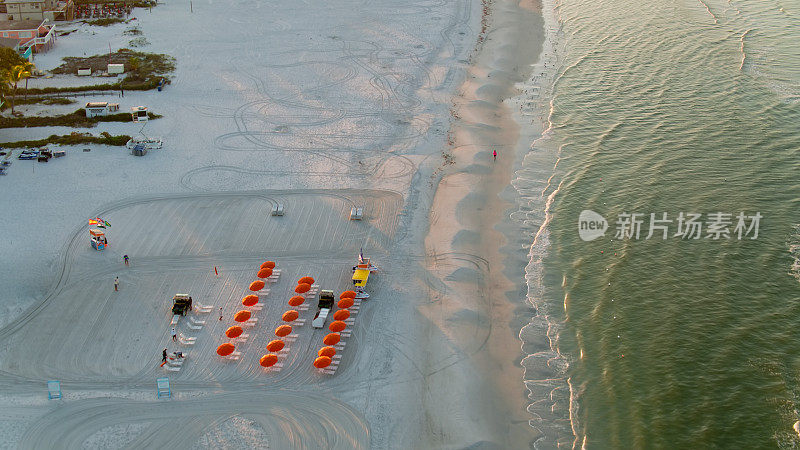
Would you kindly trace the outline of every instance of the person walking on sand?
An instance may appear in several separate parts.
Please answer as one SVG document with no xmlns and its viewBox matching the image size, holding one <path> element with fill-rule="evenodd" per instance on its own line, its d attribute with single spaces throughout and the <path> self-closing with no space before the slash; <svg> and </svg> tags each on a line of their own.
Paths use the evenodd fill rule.
<svg viewBox="0 0 800 450">
<path fill-rule="evenodd" d="M 115 277 L 114 284 L 114 290 L 117 291 L 118 291 L 119 287 L 119 281 L 118 277 Z"/>
<path fill-rule="evenodd" d="M 167 360 L 167 350 L 165 347 L 162 352 L 162 366 L 164 362 L 165 364 Z"/>
<path fill-rule="evenodd" d="M 129 266 L 129 258 L 127 254 L 123 256 L 125 266 Z"/>
<path fill-rule="evenodd" d="M 493 157 L 495 162 L 496 162 L 497 154 L 496 150 L 493 150 Z"/>
<path fill-rule="evenodd" d="M 222 311 L 222 307 L 220 307 L 219 320 L 220 321 L 222 321 L 223 316 Z"/>
<path fill-rule="evenodd" d="M 171 331 L 172 339 L 174 342 L 177 341 L 177 335 L 175 327 L 172 327 Z"/>
</svg>

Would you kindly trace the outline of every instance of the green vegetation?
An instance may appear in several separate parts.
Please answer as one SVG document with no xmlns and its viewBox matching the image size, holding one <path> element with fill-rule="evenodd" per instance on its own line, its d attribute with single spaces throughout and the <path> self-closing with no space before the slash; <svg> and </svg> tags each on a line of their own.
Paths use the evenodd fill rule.
<svg viewBox="0 0 800 450">
<path fill-rule="evenodd" d="M 24 97 L 22 98 L 15 98 L 15 104 L 18 105 L 40 104 L 47 105 L 66 105 L 76 103 L 76 101 L 68 98 L 62 97 Z M 8 106 L 7 104 L 3 104 L 0 108 L 0 110 L 5 110 Z"/>
<path fill-rule="evenodd" d="M 140 52 L 125 48 L 114 53 L 98 55 L 87 57 L 70 57 L 64 58 L 64 64 L 51 71 L 56 74 L 75 74 L 78 68 L 91 68 L 93 72 L 107 70 L 108 63 L 125 64 L 126 72 L 122 80 L 117 82 L 96 85 L 69 87 L 30 88 L 27 92 L 33 95 L 56 93 L 117 90 L 148 90 L 156 88 L 160 80 L 164 79 L 164 84 L 169 84 L 170 80 L 167 75 L 175 70 L 175 59 L 169 55 Z"/>
<path fill-rule="evenodd" d="M 34 65 L 21 57 L 11 49 L 5 48 L 0 48 L 0 96 L 4 99 L 9 95 L 11 102 L 11 110 L 13 115 L 15 103 L 15 98 L 19 82 L 26 79 L 32 75 Z"/>
<path fill-rule="evenodd" d="M 54 116 L 6 117 L 0 117 L 0 128 L 37 127 L 52 126 L 89 127 L 93 127 L 100 122 L 128 122 L 132 121 L 130 113 L 121 113 L 102 116 L 98 116 L 89 118 L 85 116 L 85 109 L 79 109 L 73 113 L 65 115 Z M 148 113 L 149 119 L 154 120 L 162 117 L 161 115 Z"/>
<path fill-rule="evenodd" d="M 119 23 L 123 23 L 127 21 L 124 19 L 116 17 L 108 17 L 106 18 L 100 18 L 95 20 L 85 21 L 87 20 L 82 21 L 83 23 L 94 26 L 100 26 L 104 27 Z"/>
<path fill-rule="evenodd" d="M 104 131 L 100 136 L 96 136 L 86 133 L 73 133 L 69 135 L 52 135 L 45 139 L 38 140 L 22 141 L 0 143 L 0 147 L 9 148 L 24 148 L 45 146 L 51 144 L 68 145 L 91 144 L 99 144 L 113 146 L 124 146 L 132 137 L 125 135 L 114 136 Z"/>
<path fill-rule="evenodd" d="M 151 43 L 144 37 L 138 37 L 129 41 L 128 45 L 132 47 L 141 47 L 149 45 Z"/>
</svg>

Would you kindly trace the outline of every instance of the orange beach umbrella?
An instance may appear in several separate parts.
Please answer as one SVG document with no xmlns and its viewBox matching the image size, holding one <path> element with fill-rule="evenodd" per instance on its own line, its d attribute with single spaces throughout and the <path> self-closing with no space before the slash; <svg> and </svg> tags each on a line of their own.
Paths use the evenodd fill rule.
<svg viewBox="0 0 800 450">
<path fill-rule="evenodd" d="M 253 306 L 258 303 L 259 297 L 255 295 L 246 295 L 242 300 L 242 304 L 245 306 Z"/>
<path fill-rule="evenodd" d="M 295 288 L 295 292 L 299 294 L 307 292 L 310 290 L 311 286 L 310 284 L 302 283 Z"/>
<path fill-rule="evenodd" d="M 333 321 L 329 326 L 329 330 L 332 332 L 339 332 L 343 331 L 346 327 L 347 325 L 342 321 Z"/>
<path fill-rule="evenodd" d="M 238 322 L 245 322 L 250 319 L 251 315 L 251 312 L 246 310 L 241 310 L 234 315 L 234 320 Z"/>
<path fill-rule="evenodd" d="M 276 265 L 275 262 L 271 261 L 265 261 L 267 262 L 263 262 L 260 266 L 261 269 L 268 268 L 270 269 L 274 269 Z"/>
<path fill-rule="evenodd" d="M 265 284 L 264 281 L 260 280 L 256 280 L 251 283 L 249 287 L 250 290 L 256 292 L 254 291 L 259 291 L 264 288 Z"/>
<path fill-rule="evenodd" d="M 352 298 L 344 298 L 338 301 L 337 305 L 338 307 L 344 309 L 351 307 L 354 303 L 354 299 Z"/>
<path fill-rule="evenodd" d="M 299 315 L 298 311 L 294 310 L 287 310 L 282 316 L 282 320 L 285 322 L 292 322 L 296 320 L 299 316 Z"/>
<path fill-rule="evenodd" d="M 351 290 L 347 290 L 349 291 L 345 291 L 340 294 L 340 299 L 347 298 L 355 298 L 356 296 L 356 292 Z"/>
<path fill-rule="evenodd" d="M 346 309 L 341 309 L 337 311 L 336 311 L 333 316 L 334 320 L 339 321 L 343 321 L 349 318 L 350 316 L 350 311 Z"/>
<path fill-rule="evenodd" d="M 341 337 L 338 333 L 330 333 L 324 337 L 323 342 L 326 346 L 331 346 L 336 344 L 340 341 Z"/>
<path fill-rule="evenodd" d="M 284 337 L 288 335 L 292 332 L 292 327 L 289 325 L 281 325 L 275 329 L 275 335 L 279 337 Z"/>
<path fill-rule="evenodd" d="M 241 327 L 237 326 L 231 326 L 225 331 L 225 335 L 229 338 L 235 338 L 239 336 L 243 333 L 243 329 Z"/>
<path fill-rule="evenodd" d="M 266 349 L 271 352 L 277 352 L 284 348 L 285 344 L 282 340 L 274 340 L 272 341 L 271 341 L 267 344 Z"/>
<path fill-rule="evenodd" d="M 259 278 L 267 278 L 271 276 L 273 272 L 274 271 L 270 268 L 263 268 L 262 270 L 261 268 L 257 274 L 258 279 Z"/>
<path fill-rule="evenodd" d="M 264 367 L 270 367 L 274 365 L 278 360 L 278 356 L 274 354 L 269 354 L 262 356 L 259 361 L 260 365 Z"/>
<path fill-rule="evenodd" d="M 235 346 L 233 344 L 229 343 L 224 343 L 217 347 L 217 354 L 221 356 L 227 356 L 231 354 L 235 350 Z"/>
<path fill-rule="evenodd" d="M 311 277 L 310 276 L 306 276 L 299 279 L 298 284 L 313 284 L 315 280 Z"/>
<path fill-rule="evenodd" d="M 324 368 L 330 365 L 332 361 L 330 357 L 326 356 L 321 356 L 316 358 L 313 364 L 315 368 Z"/>
<path fill-rule="evenodd" d="M 318 352 L 318 356 L 327 356 L 331 358 L 336 354 L 336 350 L 334 347 L 330 346 L 325 346 L 327 347 L 322 347 Z"/>
<path fill-rule="evenodd" d="M 292 296 L 288 302 L 289 306 L 296 307 L 302 305 L 305 300 L 304 297 L 300 296 L 294 296 L 293 298 Z"/>
</svg>

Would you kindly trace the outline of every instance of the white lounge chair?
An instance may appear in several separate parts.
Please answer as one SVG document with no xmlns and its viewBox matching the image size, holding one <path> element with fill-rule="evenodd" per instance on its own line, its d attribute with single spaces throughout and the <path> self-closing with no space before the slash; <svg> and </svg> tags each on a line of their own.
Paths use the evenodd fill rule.
<svg viewBox="0 0 800 450">
<path fill-rule="evenodd" d="M 193 306 L 193 310 L 199 313 L 210 313 L 213 308 L 213 305 L 206 306 L 201 304 L 197 304 Z"/>
<path fill-rule="evenodd" d="M 204 327 L 201 325 L 194 325 L 190 323 L 187 323 L 187 327 L 192 330 L 200 330 Z"/>
<path fill-rule="evenodd" d="M 223 356 L 223 359 L 232 360 L 239 360 L 240 356 L 241 356 L 241 352 L 234 352 L 229 355 L 225 356 Z"/>
<path fill-rule="evenodd" d="M 203 325 L 207 322 L 205 320 L 199 321 L 201 320 L 197 320 L 192 317 L 190 317 L 190 322 L 195 325 Z"/>
<path fill-rule="evenodd" d="M 252 327 L 255 326 L 258 322 L 258 318 L 252 318 L 242 323 L 242 326 L 248 327 Z"/>
<path fill-rule="evenodd" d="M 180 317 L 180 315 L 176 315 L 178 314 L 174 315 L 173 316 L 170 325 L 173 326 L 177 325 L 179 321 Z"/>
</svg>

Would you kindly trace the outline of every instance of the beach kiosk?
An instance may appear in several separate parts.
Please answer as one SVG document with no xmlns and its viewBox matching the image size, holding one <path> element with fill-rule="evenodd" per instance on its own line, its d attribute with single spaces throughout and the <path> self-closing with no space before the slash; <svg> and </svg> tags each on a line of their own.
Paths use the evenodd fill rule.
<svg viewBox="0 0 800 450">
<path fill-rule="evenodd" d="M 131 113 L 133 122 L 141 122 L 148 121 L 149 117 L 148 116 L 148 111 L 146 106 L 137 106 L 131 108 Z"/>
<path fill-rule="evenodd" d="M 104 232 L 98 229 L 90 229 L 90 241 L 91 245 L 95 250 L 100 251 L 104 250 L 107 245 L 107 240 L 104 234 Z"/>
</svg>

